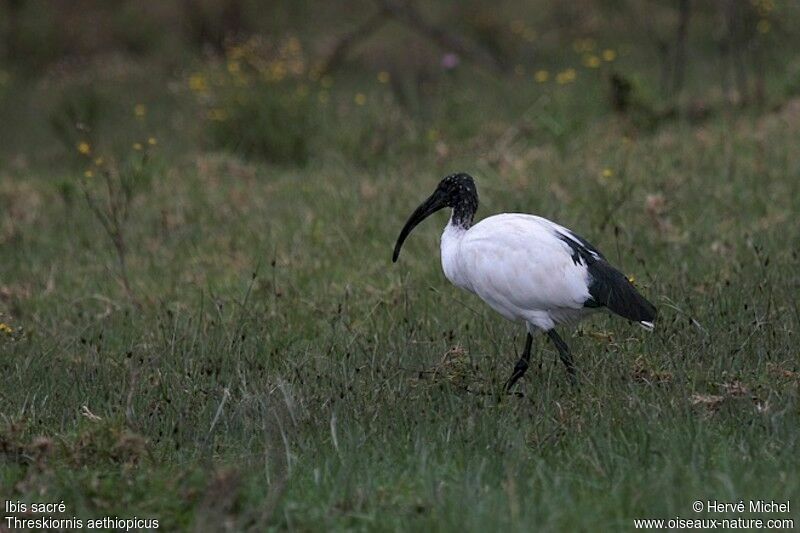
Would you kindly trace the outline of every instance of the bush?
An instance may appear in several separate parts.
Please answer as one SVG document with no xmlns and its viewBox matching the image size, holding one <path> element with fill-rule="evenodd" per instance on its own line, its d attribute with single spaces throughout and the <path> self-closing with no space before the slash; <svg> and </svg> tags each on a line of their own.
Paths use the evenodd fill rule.
<svg viewBox="0 0 800 533">
<path fill-rule="evenodd" d="M 188 87 L 196 94 L 204 109 L 211 141 L 215 146 L 272 162 L 283 164 L 303 164 L 308 160 L 310 142 L 315 130 L 312 119 L 314 107 L 311 102 L 308 73 L 300 44 L 296 38 L 290 38 L 275 46 L 258 38 L 252 38 L 245 42 L 228 46 L 225 51 L 224 63 L 213 65 L 207 71 L 191 74 Z"/>
<path fill-rule="evenodd" d="M 210 121 L 209 132 L 214 145 L 231 151 L 240 152 L 249 157 L 254 157 L 277 163 L 302 165 L 307 161 L 309 153 L 309 139 L 314 134 L 311 125 L 311 110 L 307 90 L 300 86 L 294 89 L 260 84 L 245 91 L 233 91 L 233 94 L 224 96 L 219 109 L 211 111 L 209 115 Z"/>
</svg>

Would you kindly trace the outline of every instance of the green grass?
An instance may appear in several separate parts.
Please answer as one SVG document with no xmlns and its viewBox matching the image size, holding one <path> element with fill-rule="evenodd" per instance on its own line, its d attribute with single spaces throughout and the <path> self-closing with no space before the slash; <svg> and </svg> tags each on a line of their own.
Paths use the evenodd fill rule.
<svg viewBox="0 0 800 533">
<path fill-rule="evenodd" d="M 205 137 L 202 114 L 189 94 L 138 94 L 128 80 L 99 91 L 105 102 L 94 150 L 124 161 L 131 141 L 157 136 L 151 184 L 134 196 L 126 232 L 132 298 L 123 290 L 113 246 L 79 192 L 85 162 L 46 129 L 52 103 L 30 111 L 11 104 L 24 90 L 9 91 L 3 112 L 6 117 L 27 113 L 13 157 L 0 162 L 0 320 L 15 331 L 0 334 L 0 486 L 4 499 L 65 502 L 70 516 L 156 517 L 167 530 L 197 528 L 412 530 L 632 530 L 633 518 L 694 518 L 693 500 L 792 500 L 792 514 L 772 517 L 797 519 L 800 422 L 798 332 L 800 172 L 798 101 L 789 99 L 774 111 L 723 109 L 699 125 L 675 120 L 648 132 L 606 112 L 601 77 L 582 70 L 574 87 L 452 78 L 440 81 L 421 115 L 409 117 L 386 87 L 357 78 L 335 81 L 329 105 L 315 110 L 319 131 L 309 142 L 309 161 L 297 168 L 215 151 Z M 543 369 L 533 368 L 520 383 L 524 398 L 500 394 L 524 341 L 522 328 L 506 322 L 475 298 L 449 285 L 440 271 L 437 240 L 446 215 L 434 216 L 411 236 L 397 265 L 390 262 L 394 240 L 408 214 L 445 174 L 460 169 L 476 175 L 481 201 L 478 218 L 505 211 L 533 212 L 554 219 L 587 237 L 628 274 L 661 311 L 654 334 L 602 314 L 563 334 L 576 355 L 581 387 L 570 387 L 554 349 L 542 338 L 534 345 Z M 135 121 L 131 109 L 141 99 L 148 105 L 146 123 Z M 352 87 L 366 87 L 367 105 L 355 106 Z"/>
</svg>

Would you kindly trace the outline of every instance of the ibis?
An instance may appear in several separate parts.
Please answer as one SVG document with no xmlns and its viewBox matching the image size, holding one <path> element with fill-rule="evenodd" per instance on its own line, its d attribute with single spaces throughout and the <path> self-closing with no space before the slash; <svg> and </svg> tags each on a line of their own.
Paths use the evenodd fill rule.
<svg viewBox="0 0 800 533">
<path fill-rule="evenodd" d="M 607 310 L 652 330 L 656 316 L 656 307 L 642 296 L 627 277 L 609 263 L 601 252 L 578 234 L 545 218 L 527 214 L 507 213 L 491 216 L 473 224 L 478 205 L 478 196 L 474 179 L 465 172 L 444 177 L 430 196 L 412 213 L 398 236 L 393 254 L 393 262 L 397 261 L 403 244 L 413 229 L 425 219 L 440 209 L 451 208 L 451 214 L 440 240 L 441 263 L 446 278 L 453 284 L 476 295 L 503 317 L 526 326 L 527 333 L 523 351 L 504 387 L 508 392 L 529 368 L 534 333 L 544 332 L 554 345 L 571 381 L 576 381 L 573 357 L 567 344 L 555 330 L 561 324 L 574 324 L 594 312 Z"/>
</svg>

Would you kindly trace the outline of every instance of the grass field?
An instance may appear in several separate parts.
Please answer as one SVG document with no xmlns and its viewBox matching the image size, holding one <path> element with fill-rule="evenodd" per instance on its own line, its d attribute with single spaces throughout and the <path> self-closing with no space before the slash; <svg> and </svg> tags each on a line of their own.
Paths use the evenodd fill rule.
<svg viewBox="0 0 800 533">
<path fill-rule="evenodd" d="M 3 500 L 66 503 L 66 516 L 158 518 L 162 529 L 430 530 L 629 530 L 637 518 L 761 517 L 800 520 L 800 360 L 798 356 L 800 273 L 800 150 L 800 99 L 775 89 L 768 106 L 743 108 L 720 104 L 700 120 L 679 117 L 650 125 L 608 111 L 604 71 L 577 66 L 574 80 L 555 77 L 570 65 L 555 57 L 548 81 L 535 83 L 530 72 L 501 81 L 464 69 L 447 74 L 402 106 L 384 74 L 354 73 L 307 84 L 288 78 L 275 91 L 252 83 L 228 63 L 199 63 L 175 75 L 149 66 L 82 65 L 79 73 L 4 80 L 0 94 L 3 144 L 0 172 L 0 482 Z M 521 327 L 504 321 L 476 298 L 450 286 L 439 268 L 438 235 L 447 218 L 440 213 L 415 231 L 396 265 L 390 251 L 407 216 L 444 175 L 461 169 L 476 176 L 481 202 L 478 218 L 501 212 L 534 212 L 574 229 L 602 249 L 660 310 L 653 334 L 603 314 L 561 333 L 575 352 L 581 387 L 570 387 L 552 344 L 537 338 L 534 357 L 542 360 L 520 383 L 521 398 L 501 392 L 525 339 Z M 746 501 L 753 499 L 792 502 L 790 513 L 694 513 L 693 500 Z M 784 72 L 767 78 L 771 88 L 784 87 Z"/>
</svg>

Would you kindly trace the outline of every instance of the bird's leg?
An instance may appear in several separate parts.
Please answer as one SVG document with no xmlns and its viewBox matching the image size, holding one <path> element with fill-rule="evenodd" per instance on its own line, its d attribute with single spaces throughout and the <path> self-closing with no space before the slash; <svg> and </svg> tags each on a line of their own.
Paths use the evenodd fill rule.
<svg viewBox="0 0 800 533">
<path fill-rule="evenodd" d="M 576 372 L 571 352 L 568 346 L 562 338 L 557 333 L 554 329 L 550 329 L 547 334 L 558 350 L 561 361 L 563 362 L 566 368 L 569 378 L 572 383 L 576 383 Z"/>
<path fill-rule="evenodd" d="M 527 333 L 525 345 L 522 355 L 515 365 L 514 369 L 511 376 L 506 382 L 505 389 L 508 393 L 513 386 L 526 372 L 529 366 L 533 338 L 531 334 Z"/>
</svg>

